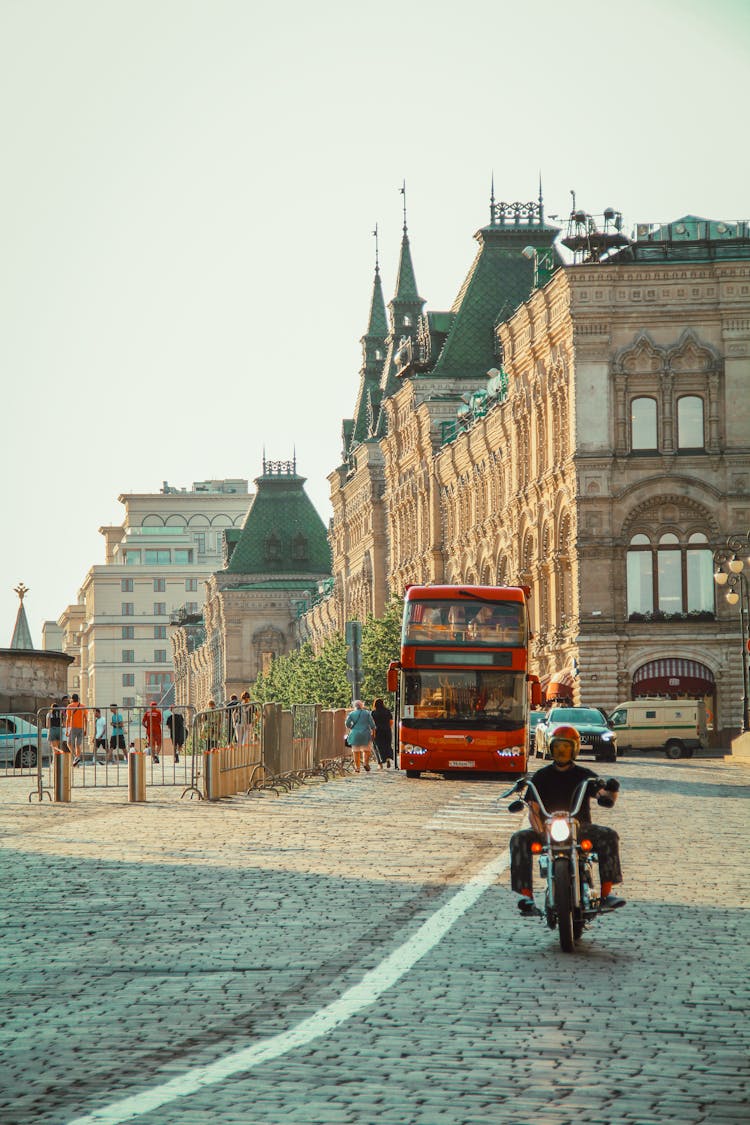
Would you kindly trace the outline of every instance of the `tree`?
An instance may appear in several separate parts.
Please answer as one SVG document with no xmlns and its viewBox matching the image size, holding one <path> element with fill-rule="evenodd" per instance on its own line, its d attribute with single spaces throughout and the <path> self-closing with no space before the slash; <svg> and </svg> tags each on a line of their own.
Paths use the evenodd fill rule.
<svg viewBox="0 0 750 1125">
<path fill-rule="evenodd" d="M 390 662 L 399 658 L 400 652 L 401 628 L 403 609 L 403 601 L 394 598 L 387 608 L 382 618 L 368 617 L 363 626 L 361 650 L 362 658 L 362 697 L 371 705 L 374 699 L 380 697 L 387 701 L 392 700 L 387 690 L 386 681 L 387 668 Z"/>
<path fill-rule="evenodd" d="M 254 686 L 253 696 L 260 702 L 276 702 L 287 708 L 298 704 L 317 703 L 326 708 L 349 707 L 352 701 L 351 687 L 346 678 L 346 641 L 342 635 L 336 635 L 326 640 L 316 655 L 308 641 L 296 650 L 273 660 L 268 673 L 259 675 Z M 394 598 L 382 618 L 368 617 L 363 625 L 361 649 L 362 669 L 362 696 L 370 705 L 377 696 L 389 700 L 386 684 L 386 673 L 389 662 L 398 658 L 400 649 L 402 603 Z"/>
</svg>

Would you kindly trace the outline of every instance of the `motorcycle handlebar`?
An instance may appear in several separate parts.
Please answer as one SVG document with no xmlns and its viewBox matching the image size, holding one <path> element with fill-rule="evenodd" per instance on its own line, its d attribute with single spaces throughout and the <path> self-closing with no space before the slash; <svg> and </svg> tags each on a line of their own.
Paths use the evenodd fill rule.
<svg viewBox="0 0 750 1125">
<path fill-rule="evenodd" d="M 573 794 L 572 806 L 570 810 L 570 815 L 577 816 L 587 792 L 590 787 L 595 791 L 602 789 L 607 789 L 611 792 L 617 792 L 620 784 L 614 779 L 607 781 L 601 778 L 589 778 L 581 782 Z M 539 805 L 543 816 L 549 817 L 550 815 L 532 781 L 521 779 L 504 797 L 514 792 L 524 784 L 532 791 L 534 798 Z M 598 803 L 604 807 L 611 807 L 615 804 L 613 798 L 603 796 L 597 799 Z M 520 808 L 513 808 L 514 805 L 527 804 L 526 800 L 512 803 L 509 811 L 520 811 Z"/>
</svg>

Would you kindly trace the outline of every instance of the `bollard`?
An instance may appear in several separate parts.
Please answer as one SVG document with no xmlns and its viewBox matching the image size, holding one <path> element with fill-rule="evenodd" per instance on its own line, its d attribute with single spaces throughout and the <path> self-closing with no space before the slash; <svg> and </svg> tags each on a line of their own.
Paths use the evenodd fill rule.
<svg viewBox="0 0 750 1125">
<path fill-rule="evenodd" d="M 131 748 L 128 755 L 128 802 L 146 802 L 146 776 L 145 753 Z"/>
<path fill-rule="evenodd" d="M 204 751 L 204 795 L 207 800 L 218 800 L 221 796 L 221 757 L 219 749 L 213 749 Z"/>
<path fill-rule="evenodd" d="M 71 802 L 71 782 L 72 756 L 70 752 L 55 748 L 53 752 L 53 762 L 54 802 Z"/>
</svg>

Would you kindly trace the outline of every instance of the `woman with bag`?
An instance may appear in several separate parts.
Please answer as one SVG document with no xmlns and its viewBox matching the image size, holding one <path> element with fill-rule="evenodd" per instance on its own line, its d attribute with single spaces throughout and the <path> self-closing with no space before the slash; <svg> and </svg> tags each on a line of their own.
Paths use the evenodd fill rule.
<svg viewBox="0 0 750 1125">
<path fill-rule="evenodd" d="M 352 749 L 355 772 L 360 772 L 362 760 L 364 754 L 364 768 L 366 772 L 370 772 L 370 748 L 375 726 L 371 714 L 364 706 L 362 700 L 354 700 L 354 708 L 347 716 L 345 722 L 346 727 L 349 732 L 347 739 L 348 744 Z"/>
<path fill-rule="evenodd" d="M 382 771 L 384 763 L 389 769 L 392 764 L 393 750 L 391 722 L 393 717 L 391 710 L 386 707 L 382 698 L 377 698 L 374 702 L 372 713 L 372 718 L 375 724 L 374 743 L 375 751 L 378 762 L 378 768 Z"/>
</svg>

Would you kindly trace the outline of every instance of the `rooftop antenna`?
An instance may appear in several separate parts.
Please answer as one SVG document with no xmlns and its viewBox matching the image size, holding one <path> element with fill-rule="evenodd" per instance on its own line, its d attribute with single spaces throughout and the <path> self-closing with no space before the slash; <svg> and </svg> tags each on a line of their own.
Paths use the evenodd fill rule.
<svg viewBox="0 0 750 1125">
<path fill-rule="evenodd" d="M 544 225 L 544 211 L 543 202 L 542 179 L 541 169 L 539 172 L 539 195 L 538 199 L 539 207 L 539 219 L 540 225 Z"/>
<path fill-rule="evenodd" d="M 495 204 L 494 181 L 494 169 L 491 174 L 491 187 L 490 210 L 490 217 L 491 225 L 493 225 L 495 221 Z"/>
<path fill-rule="evenodd" d="M 572 189 L 570 189 L 570 193 L 572 198 L 572 212 L 576 212 L 576 200 L 575 191 Z"/>
</svg>

